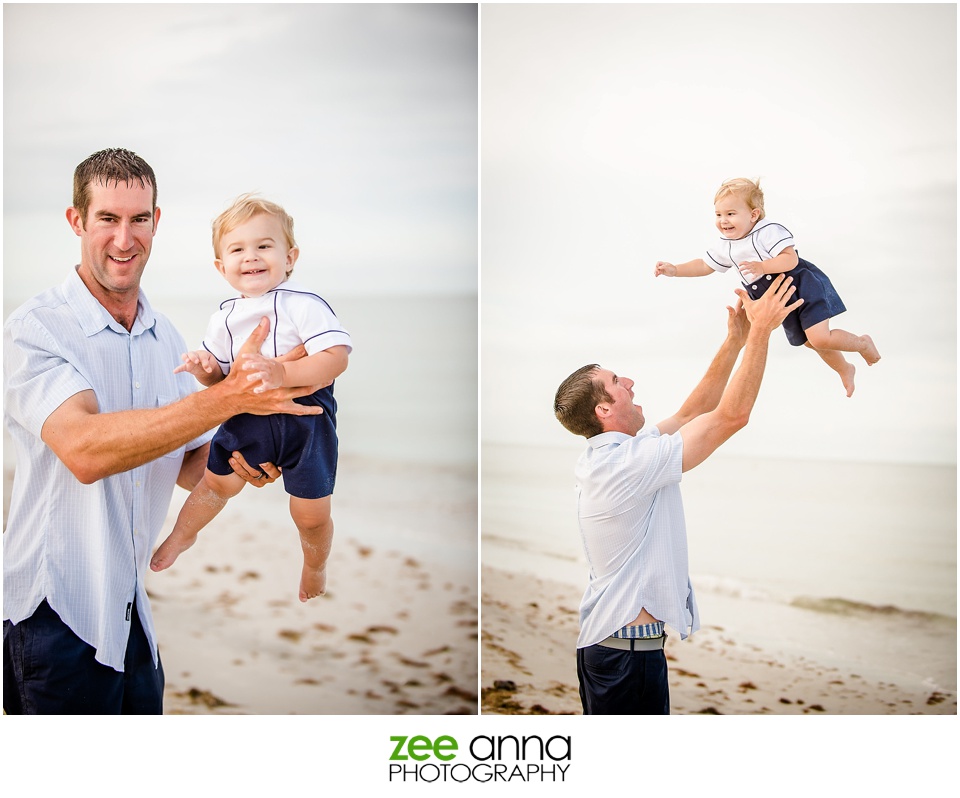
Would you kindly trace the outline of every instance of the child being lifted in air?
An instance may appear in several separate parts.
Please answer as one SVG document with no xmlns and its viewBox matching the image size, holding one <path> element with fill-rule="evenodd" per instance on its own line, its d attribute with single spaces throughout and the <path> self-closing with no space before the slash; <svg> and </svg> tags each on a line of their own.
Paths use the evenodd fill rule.
<svg viewBox="0 0 960 798">
<path fill-rule="evenodd" d="M 827 276 L 813 264 L 798 257 L 792 234 L 782 225 L 765 219 L 764 196 L 759 184 L 747 179 L 738 178 L 723 183 L 714 198 L 716 222 L 721 238 L 707 250 L 707 259 L 698 259 L 676 265 L 662 261 L 656 263 L 655 276 L 699 277 L 736 268 L 748 293 L 754 300 L 765 292 L 776 274 L 787 273 L 793 280 L 796 298 L 804 299 L 802 305 L 787 316 L 782 325 L 789 343 L 795 346 L 805 345 L 815 351 L 840 376 L 848 398 L 854 393 L 855 366 L 845 359 L 841 352 L 858 352 L 870 366 L 881 359 L 870 335 L 856 335 L 840 329 L 831 330 L 829 320 L 847 310 Z"/>
</svg>

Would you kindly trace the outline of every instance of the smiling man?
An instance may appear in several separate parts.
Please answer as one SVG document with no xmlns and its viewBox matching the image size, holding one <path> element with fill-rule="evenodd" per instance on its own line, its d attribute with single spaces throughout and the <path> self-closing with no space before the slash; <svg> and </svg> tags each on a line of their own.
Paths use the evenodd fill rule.
<svg viewBox="0 0 960 798">
<path fill-rule="evenodd" d="M 589 569 L 589 584 L 581 602 L 577 661 L 583 714 L 669 714 L 669 689 L 664 649 L 667 624 L 685 638 L 699 629 L 699 616 L 688 570 L 687 540 L 679 484 L 683 473 L 700 464 L 748 421 L 764 372 L 770 334 L 799 303 L 787 304 L 795 289 L 781 274 L 762 298 L 754 301 L 740 288 L 738 308 L 728 308 L 728 336 L 699 384 L 677 413 L 646 431 L 642 406 L 634 403 L 634 381 L 596 365 L 586 365 L 569 376 L 557 390 L 554 407 L 556 417 L 569 431 L 587 438 L 588 446 L 576 467 L 579 526 Z M 730 374 L 742 348 L 743 361 L 731 380 Z"/>
<path fill-rule="evenodd" d="M 175 483 L 190 491 L 204 471 L 211 429 L 237 413 L 313 415 L 320 410 L 291 401 L 313 391 L 312 387 L 255 392 L 256 383 L 232 376 L 201 392 L 189 374 L 173 374 L 187 346 L 169 321 L 154 310 L 139 286 L 160 217 L 153 169 L 141 158 L 128 150 L 110 149 L 92 155 L 75 170 L 73 204 L 65 216 L 80 241 L 81 259 L 62 284 L 43 292 L 14 311 L 4 325 L 5 423 L 16 449 L 17 465 L 3 545 L 4 676 L 3 703 L 6 714 L 161 713 L 163 674 L 144 580 L 154 543 L 165 518 Z M 233 468 L 252 485 L 264 485 L 280 474 L 271 464 L 264 464 L 265 475 L 241 461 Z M 257 352 L 269 329 L 264 322 L 247 341 L 246 351 Z"/>
</svg>

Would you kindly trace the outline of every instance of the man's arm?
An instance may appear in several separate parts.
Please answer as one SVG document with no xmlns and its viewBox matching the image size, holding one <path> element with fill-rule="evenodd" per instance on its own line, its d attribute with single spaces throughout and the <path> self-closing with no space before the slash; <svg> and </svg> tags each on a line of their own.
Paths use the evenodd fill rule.
<svg viewBox="0 0 960 798">
<path fill-rule="evenodd" d="M 777 328 L 786 316 L 802 303 L 802 298 L 789 305 L 788 301 L 795 291 L 791 278 L 780 274 L 760 300 L 752 301 L 743 289 L 737 289 L 750 323 L 750 327 L 742 362 L 724 392 L 716 409 L 695 418 L 679 430 L 683 440 L 682 471 L 688 471 L 701 463 L 732 435 L 746 425 L 758 394 L 765 368 L 770 333 Z"/>
<path fill-rule="evenodd" d="M 263 415 L 278 413 L 311 415 L 321 411 L 318 407 L 299 405 L 293 399 L 313 392 L 313 387 L 285 389 L 253 394 L 253 384 L 235 370 L 218 384 L 163 407 L 101 413 L 93 390 L 86 390 L 71 396 L 46 419 L 41 430 L 41 438 L 82 483 L 89 484 L 108 476 L 126 471 L 149 462 L 182 446 L 239 412 Z M 270 328 L 266 318 L 245 343 L 241 351 L 258 351 Z"/>
<path fill-rule="evenodd" d="M 751 326 L 739 298 L 735 307 L 728 306 L 728 329 L 727 336 L 711 363 L 705 375 L 677 413 L 656 425 L 661 434 L 672 434 L 696 417 L 713 410 L 717 407 L 740 351 L 743 347 Z"/>
<path fill-rule="evenodd" d="M 206 465 L 209 453 L 210 444 L 206 443 L 196 449 L 185 452 L 176 484 L 188 491 L 192 491 L 202 478 Z"/>
</svg>

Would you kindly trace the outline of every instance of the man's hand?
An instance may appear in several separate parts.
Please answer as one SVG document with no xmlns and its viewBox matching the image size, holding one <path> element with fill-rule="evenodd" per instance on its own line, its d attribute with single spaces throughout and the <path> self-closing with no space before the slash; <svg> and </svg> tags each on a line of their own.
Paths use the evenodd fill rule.
<svg viewBox="0 0 960 798">
<path fill-rule="evenodd" d="M 727 306 L 728 316 L 728 339 L 739 349 L 745 345 L 750 329 L 750 323 L 740 298 L 739 297 L 734 307 Z"/>
<path fill-rule="evenodd" d="M 256 415 L 269 415 L 277 413 L 285 413 L 295 415 L 316 415 L 323 412 L 319 405 L 304 405 L 296 403 L 292 399 L 310 395 L 325 386 L 321 385 L 290 388 L 279 388 L 254 392 L 259 383 L 247 380 L 247 373 L 236 367 L 231 369 L 225 380 L 216 387 L 218 390 L 221 386 L 228 392 L 224 396 L 224 401 L 228 402 L 231 409 L 230 415 L 245 413 Z M 268 317 L 263 317 L 258 325 L 238 351 L 238 360 L 243 359 L 245 355 L 258 355 L 261 347 L 269 332 L 270 326 Z"/>
<path fill-rule="evenodd" d="M 245 460 L 240 452 L 236 451 L 228 461 L 234 472 L 248 483 L 256 487 L 262 487 L 275 481 L 283 472 L 272 463 L 264 463 L 257 467 L 251 467 Z"/>
<path fill-rule="evenodd" d="M 787 303 L 796 290 L 792 283 L 792 278 L 781 274 L 775 278 L 770 287 L 758 300 L 752 300 L 744 289 L 735 289 L 752 328 L 764 332 L 767 336 L 774 329 L 779 326 L 789 313 L 804 303 L 802 298 L 788 305 Z"/>
<path fill-rule="evenodd" d="M 677 276 L 677 268 L 675 265 L 668 262 L 657 262 L 655 268 L 655 277 L 661 275 L 673 277 Z"/>
</svg>

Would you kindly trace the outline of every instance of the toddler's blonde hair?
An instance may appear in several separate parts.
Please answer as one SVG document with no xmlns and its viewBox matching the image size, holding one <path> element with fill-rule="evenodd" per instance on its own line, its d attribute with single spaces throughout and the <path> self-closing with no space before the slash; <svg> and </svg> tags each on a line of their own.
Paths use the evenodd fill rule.
<svg viewBox="0 0 960 798">
<path fill-rule="evenodd" d="M 743 200 L 751 210 L 760 210 L 759 221 L 765 217 L 764 196 L 759 184 L 759 180 L 755 181 L 744 178 L 736 178 L 724 182 L 718 190 L 714 199 L 714 204 L 722 198 L 732 194 Z"/>
<path fill-rule="evenodd" d="M 272 215 L 279 219 L 286 241 L 288 249 L 297 246 L 294 236 L 294 223 L 292 217 L 279 205 L 252 193 L 247 193 L 238 197 L 229 208 L 224 211 L 212 223 L 212 241 L 216 260 L 221 258 L 220 244 L 224 236 L 232 230 L 256 216 L 262 214 Z M 287 273 L 288 278 L 292 272 L 292 268 Z"/>
</svg>

